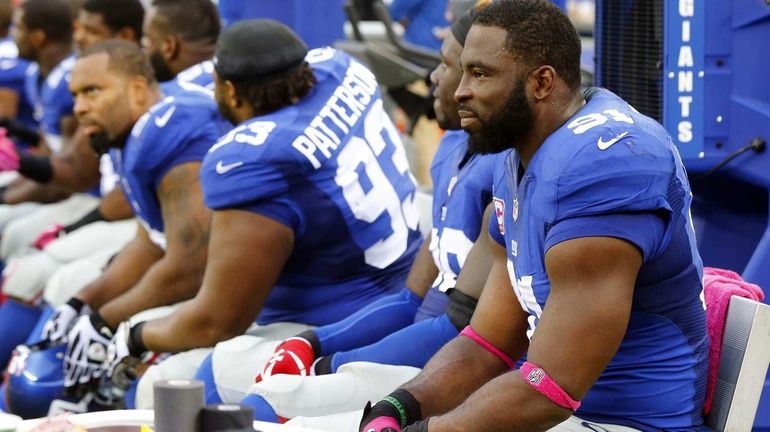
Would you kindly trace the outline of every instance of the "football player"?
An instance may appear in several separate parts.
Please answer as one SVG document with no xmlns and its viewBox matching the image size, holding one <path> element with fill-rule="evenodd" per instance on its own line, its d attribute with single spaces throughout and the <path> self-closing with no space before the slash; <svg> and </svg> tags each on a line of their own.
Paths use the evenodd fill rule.
<svg viewBox="0 0 770 432">
<path fill-rule="evenodd" d="M 434 356 L 418 376 L 376 404 L 361 422 L 361 431 L 446 431 L 450 430 L 573 431 L 693 430 L 701 427 L 707 368 L 708 341 L 702 293 L 702 270 L 689 213 L 691 197 L 686 174 L 673 141 L 662 126 L 605 89 L 592 89 L 584 94 L 580 88 L 580 37 L 565 14 L 550 3 L 536 0 L 507 0 L 494 3 L 480 12 L 469 33 L 461 58 L 464 74 L 456 93 L 462 126 L 469 133 L 471 150 L 489 154 L 513 148 L 505 164 L 497 167 L 493 192 L 497 214 L 488 227 L 493 240 L 493 266 L 471 324 Z M 517 369 L 514 362 L 526 352 L 527 360 Z"/>
<path fill-rule="evenodd" d="M 219 114 L 212 98 L 200 93 L 181 94 L 164 98 L 156 82 L 149 62 L 136 45 L 118 41 L 109 41 L 90 47 L 81 54 L 74 69 L 70 87 L 76 99 L 75 112 L 96 149 L 109 152 L 121 180 L 121 184 L 140 222 L 135 238 L 124 247 L 101 277 L 90 284 L 68 302 L 74 312 L 82 314 L 84 310 L 91 312 L 79 317 L 68 334 L 68 347 L 65 362 L 65 386 L 84 384 L 100 376 L 100 367 L 106 353 L 106 345 L 119 322 L 140 311 L 181 301 L 194 295 L 200 284 L 206 257 L 210 213 L 203 203 L 198 174 L 202 158 L 215 140 L 229 127 Z M 58 326 L 53 333 L 66 332 L 67 320 L 53 317 Z M 102 357 L 93 346 L 103 344 Z"/>
</svg>

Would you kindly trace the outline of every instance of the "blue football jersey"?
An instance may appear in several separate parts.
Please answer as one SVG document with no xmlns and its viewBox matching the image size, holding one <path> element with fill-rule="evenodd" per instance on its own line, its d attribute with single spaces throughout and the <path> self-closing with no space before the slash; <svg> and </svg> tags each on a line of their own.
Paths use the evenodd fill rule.
<svg viewBox="0 0 770 432">
<path fill-rule="evenodd" d="M 231 126 L 219 113 L 213 98 L 197 93 L 192 93 L 167 97 L 155 105 L 136 122 L 123 149 L 110 149 L 110 155 L 115 169 L 119 175 L 122 187 L 135 213 L 147 230 L 154 243 L 165 249 L 164 225 L 157 193 L 158 186 L 168 171 L 180 164 L 196 161 L 201 161 L 208 150 Z"/>
<path fill-rule="evenodd" d="M 39 124 L 48 144 L 52 151 L 57 152 L 61 149 L 62 141 L 61 121 L 65 117 L 73 115 L 74 102 L 68 86 L 75 60 L 73 55 L 63 60 L 41 81 L 39 68 L 35 67 L 26 76 L 25 88 L 28 97 L 34 108 L 34 117 Z"/>
<path fill-rule="evenodd" d="M 465 131 L 447 131 L 441 141 L 432 162 L 430 170 L 434 189 L 432 208 L 432 224 L 430 249 L 439 274 L 433 287 L 443 291 L 454 287 L 458 275 L 471 248 L 481 232 L 483 211 L 491 201 L 494 165 L 496 160 L 501 158 L 497 155 L 474 155 L 469 153 L 467 145 L 468 136 Z"/>
<path fill-rule="evenodd" d="M 207 60 L 189 67 L 181 72 L 173 79 L 160 84 L 162 92 L 166 95 L 171 96 L 190 91 L 199 92 L 213 96 L 214 86 L 213 72 L 214 68 L 212 60 Z"/>
<path fill-rule="evenodd" d="M 497 217 L 490 218 L 490 234 L 507 249 L 509 276 L 522 308 L 529 314 L 529 337 L 534 333 L 551 290 L 545 269 L 544 255 L 550 246 L 572 238 L 591 236 L 619 237 L 636 244 L 643 253 L 643 263 L 637 279 L 628 329 L 616 355 L 583 400 L 577 416 L 594 421 L 628 425 L 642 430 L 685 429 L 700 426 L 705 392 L 708 342 L 702 293 L 702 263 L 697 251 L 689 213 L 691 194 L 685 172 L 677 151 L 664 128 L 651 119 L 640 114 L 608 90 L 597 90 L 586 105 L 543 143 L 524 171 L 515 152 L 509 152 L 507 161 L 496 170 L 493 198 Z M 650 229 L 635 229 L 641 214 L 658 221 L 660 228 L 653 236 Z"/>
<path fill-rule="evenodd" d="M 25 92 L 25 78 L 28 70 L 32 73 L 32 63 L 23 59 L 18 58 L 18 51 L 15 43 L 11 40 L 8 39 L 0 41 L 0 88 L 10 89 L 18 95 L 17 119 L 30 127 L 37 128 L 38 125 L 33 116 L 33 109 Z"/>
<path fill-rule="evenodd" d="M 317 78 L 317 84 L 301 101 L 272 113 L 249 120 L 238 126 L 220 140 L 205 158 L 201 173 L 206 203 L 213 209 L 240 208 L 264 215 L 292 229 L 295 237 L 293 251 L 259 316 L 258 322 L 291 321 L 319 325 L 335 322 L 379 297 L 402 288 L 419 244 L 418 216 L 415 204 L 415 185 L 398 132 L 384 111 L 377 82 L 370 71 L 343 52 L 327 48 L 310 51 L 306 58 Z"/>
</svg>

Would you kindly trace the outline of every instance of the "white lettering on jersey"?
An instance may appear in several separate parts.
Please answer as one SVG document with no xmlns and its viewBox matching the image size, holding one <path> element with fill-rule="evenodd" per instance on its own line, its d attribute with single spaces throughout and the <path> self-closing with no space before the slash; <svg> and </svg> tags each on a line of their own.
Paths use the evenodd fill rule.
<svg viewBox="0 0 770 432">
<path fill-rule="evenodd" d="M 371 72 L 359 63 L 351 61 L 341 85 L 337 87 L 330 98 L 302 134 L 292 142 L 292 147 L 301 153 L 312 165 L 316 169 L 320 168 L 322 161 L 329 159 L 342 142 L 339 134 L 345 135 L 349 133 L 350 129 L 357 123 L 361 116 L 373 99 L 372 97 L 378 88 L 376 80 Z"/>
<path fill-rule="evenodd" d="M 614 121 L 623 123 L 634 124 L 633 119 L 627 115 L 617 110 L 609 109 L 604 111 L 601 113 L 591 113 L 577 118 L 568 124 L 568 128 L 578 135 L 584 133 L 594 127 L 602 125 L 608 121 L 608 116 Z"/>
<path fill-rule="evenodd" d="M 402 202 L 390 179 L 385 174 L 378 158 L 386 148 L 395 148 L 391 161 L 402 176 L 407 175 L 415 183 L 410 173 L 404 150 L 397 132 L 384 111 L 381 100 L 377 100 L 364 121 L 365 129 L 364 139 L 354 135 L 342 149 L 337 157 L 338 166 L 335 181 L 342 189 L 343 196 L 355 218 L 362 221 L 372 223 L 387 211 L 390 221 L 392 232 L 364 250 L 364 259 L 367 264 L 379 268 L 384 268 L 391 264 L 403 254 L 408 245 L 409 230 L 416 230 L 419 218 L 414 193 Z M 362 183 L 358 170 L 362 166 L 367 181 Z M 385 142 L 385 136 L 390 140 L 390 144 Z"/>
<path fill-rule="evenodd" d="M 322 47 L 320 48 L 316 48 L 311 50 L 306 54 L 305 59 L 309 64 L 317 63 L 329 60 L 336 54 L 336 50 L 330 47 Z"/>
<path fill-rule="evenodd" d="M 462 230 L 444 227 L 440 236 L 436 228 L 432 229 L 431 241 L 429 246 L 435 265 L 439 269 L 439 273 L 432 286 L 445 293 L 449 288 L 454 288 L 456 280 L 458 275 L 452 267 L 450 261 L 450 256 L 456 257 L 457 263 L 461 269 L 473 244 L 472 240 L 468 238 Z"/>
<path fill-rule="evenodd" d="M 250 123 L 239 126 L 230 131 L 209 149 L 208 153 L 212 153 L 219 148 L 232 142 L 241 143 L 257 146 L 264 144 L 272 130 L 276 127 L 276 123 L 271 121 L 255 121 Z"/>
<path fill-rule="evenodd" d="M 528 313 L 528 318 L 529 328 L 527 332 L 528 337 L 530 340 L 543 311 L 540 305 L 537 301 L 532 285 L 533 277 L 530 275 L 517 278 L 513 263 L 510 259 L 507 262 L 507 268 L 512 286 L 523 310 Z"/>
</svg>

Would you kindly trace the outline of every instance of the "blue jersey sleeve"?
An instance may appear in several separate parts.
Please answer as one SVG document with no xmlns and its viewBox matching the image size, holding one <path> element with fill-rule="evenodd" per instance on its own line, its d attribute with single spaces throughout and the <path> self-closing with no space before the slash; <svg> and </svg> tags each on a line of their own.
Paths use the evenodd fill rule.
<svg viewBox="0 0 770 432">
<path fill-rule="evenodd" d="M 22 91 L 24 84 L 25 74 L 28 63 L 17 59 L 4 59 L 0 58 L 0 87 L 7 88 L 11 88 L 17 91 Z"/>
<path fill-rule="evenodd" d="M 642 253 L 644 262 L 649 261 L 659 255 L 663 249 L 663 241 L 666 224 L 662 216 L 651 213 L 625 213 L 567 219 L 553 226 L 546 235 L 544 251 L 561 242 L 572 239 L 586 237 L 613 237 L 625 240 L 635 245 Z"/>
<path fill-rule="evenodd" d="M 297 173 L 298 165 L 295 159 L 289 155 L 269 151 L 268 140 L 282 140 L 286 135 L 285 131 L 276 129 L 276 122 L 268 120 L 251 122 L 237 127 L 217 142 L 204 160 L 201 172 L 206 205 L 213 209 L 240 208 L 264 215 L 296 230 L 301 224 L 302 216 L 287 194 L 292 177 L 301 181 L 304 177 L 301 173 Z"/>
<path fill-rule="evenodd" d="M 55 134 L 61 134 L 61 122 L 63 118 L 73 115 L 74 101 L 70 92 L 68 83 L 71 75 L 71 71 L 75 61 L 73 56 L 62 61 L 46 78 L 45 87 L 42 94 L 42 102 L 44 106 L 44 122 L 48 128 L 47 132 Z"/>
<path fill-rule="evenodd" d="M 213 102 L 194 105 L 182 104 L 177 104 L 175 99 L 171 99 L 170 103 L 159 105 L 146 119 L 146 124 L 141 128 L 137 137 L 144 144 L 141 150 L 134 155 L 136 158 L 133 166 L 137 169 L 157 172 L 154 176 L 154 185 L 156 189 L 168 171 L 181 164 L 202 160 L 209 149 L 225 129 L 226 125 L 216 110 Z M 205 104 L 210 106 L 205 110 Z"/>
</svg>

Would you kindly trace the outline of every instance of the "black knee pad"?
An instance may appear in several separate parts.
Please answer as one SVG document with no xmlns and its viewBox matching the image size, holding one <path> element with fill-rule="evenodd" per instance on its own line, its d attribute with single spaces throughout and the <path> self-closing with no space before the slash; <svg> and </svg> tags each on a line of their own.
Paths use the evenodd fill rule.
<svg viewBox="0 0 770 432">
<path fill-rule="evenodd" d="M 454 288 L 448 291 L 449 301 L 447 308 L 446 313 L 453 325 L 460 331 L 469 324 L 478 302 L 478 300 Z"/>
</svg>

